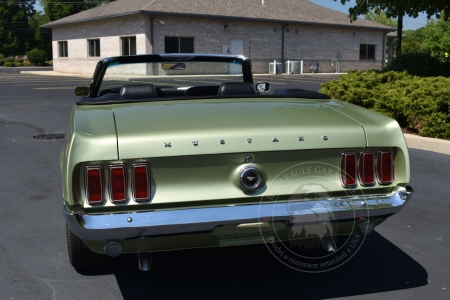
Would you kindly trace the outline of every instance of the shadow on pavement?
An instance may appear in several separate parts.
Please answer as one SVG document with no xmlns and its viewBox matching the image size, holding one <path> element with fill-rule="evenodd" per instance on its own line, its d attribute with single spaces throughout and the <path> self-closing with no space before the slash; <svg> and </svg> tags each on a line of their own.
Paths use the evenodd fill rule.
<svg viewBox="0 0 450 300">
<path fill-rule="evenodd" d="M 413 259 L 382 236 L 375 232 L 368 236 L 358 253 L 344 265 L 328 272 L 313 274 L 295 271 L 283 265 L 272 256 L 265 245 L 201 249 L 154 253 L 152 254 L 153 268 L 150 272 L 139 271 L 138 266 L 137 255 L 123 255 L 111 261 L 110 266 L 91 273 L 81 273 L 90 276 L 114 274 L 124 299 L 139 299 L 143 298 L 162 299 L 182 298 L 187 299 L 267 299 L 271 297 L 282 299 L 290 298 L 315 299 L 333 298 L 385 292 L 413 288 L 426 285 L 428 276 L 427 271 Z"/>
</svg>

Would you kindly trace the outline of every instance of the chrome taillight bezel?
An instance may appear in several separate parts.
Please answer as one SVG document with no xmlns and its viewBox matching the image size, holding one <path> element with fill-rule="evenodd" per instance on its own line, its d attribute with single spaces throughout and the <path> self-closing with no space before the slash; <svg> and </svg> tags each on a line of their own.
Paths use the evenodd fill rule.
<svg viewBox="0 0 450 300">
<path fill-rule="evenodd" d="M 110 201 L 114 203 L 123 203 L 128 201 L 127 192 L 128 194 L 127 177 L 127 170 L 126 165 L 122 164 L 115 164 L 109 166 L 109 176 L 108 181 L 109 189 L 108 187 Z M 115 169 L 122 169 L 124 174 L 123 178 L 124 182 L 123 181 L 124 191 L 124 195 L 123 199 L 113 199 L 113 193 L 112 188 L 113 190 L 112 183 L 112 171 Z"/>
<path fill-rule="evenodd" d="M 151 192 L 150 171 L 150 167 L 148 163 L 136 163 L 132 165 L 132 183 L 131 188 L 132 192 L 133 200 L 137 202 L 145 202 L 150 200 L 151 198 Z M 136 194 L 136 188 L 135 190 L 136 182 L 136 177 L 135 173 L 136 175 L 135 169 L 138 167 L 145 167 L 146 169 L 147 194 L 149 196 L 146 198 L 138 198 Z"/>
<path fill-rule="evenodd" d="M 376 171 L 375 156 L 373 152 L 371 151 L 363 151 L 359 153 L 358 164 L 358 176 L 359 182 L 362 186 L 366 187 L 375 186 L 377 181 L 376 176 Z M 370 183 L 365 182 L 365 174 L 361 174 L 361 171 L 365 172 L 364 167 L 365 165 L 364 160 L 364 156 L 366 155 L 372 155 L 372 171 L 373 181 L 374 182 Z"/>
<path fill-rule="evenodd" d="M 342 152 L 340 158 L 340 179 L 342 187 L 347 188 L 356 188 L 358 185 L 358 167 L 356 153 L 354 152 Z M 346 156 L 349 155 L 354 156 L 355 166 L 354 176 L 351 176 L 353 174 L 348 174 L 347 170 L 346 161 Z M 345 182 L 343 177 L 344 173 L 349 175 L 354 179 L 354 184 L 348 184 Z"/>
<path fill-rule="evenodd" d="M 381 150 L 379 151 L 378 151 L 375 165 L 376 169 L 376 175 L 378 184 L 383 185 L 389 185 L 393 183 L 394 181 L 394 156 L 392 152 L 388 150 Z M 385 181 L 381 180 L 382 176 L 379 171 L 378 164 L 380 158 L 381 156 L 386 153 L 386 154 L 390 154 L 390 160 L 391 170 L 390 168 L 391 176 L 391 180 L 389 181 Z"/>
<path fill-rule="evenodd" d="M 85 169 L 85 175 L 84 173 L 85 179 L 85 192 L 86 202 L 90 205 L 100 205 L 104 203 L 105 202 L 104 187 L 104 178 L 103 167 L 100 165 L 95 165 L 91 166 L 86 166 Z M 95 202 L 90 201 L 89 190 L 89 179 L 88 172 L 91 170 L 99 170 L 100 177 L 100 181 L 101 189 L 100 187 L 101 195 L 101 201 Z"/>
</svg>

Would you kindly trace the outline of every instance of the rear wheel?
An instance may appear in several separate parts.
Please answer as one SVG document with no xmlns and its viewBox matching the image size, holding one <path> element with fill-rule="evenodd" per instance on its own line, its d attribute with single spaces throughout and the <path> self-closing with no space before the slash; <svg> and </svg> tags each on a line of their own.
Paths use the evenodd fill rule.
<svg viewBox="0 0 450 300">
<path fill-rule="evenodd" d="M 77 269 L 83 269 L 99 267 L 105 265 L 108 257 L 105 255 L 99 254 L 92 251 L 82 242 L 82 240 L 73 233 L 66 224 L 66 233 L 67 239 L 68 251 L 70 262 L 73 267 Z"/>
</svg>

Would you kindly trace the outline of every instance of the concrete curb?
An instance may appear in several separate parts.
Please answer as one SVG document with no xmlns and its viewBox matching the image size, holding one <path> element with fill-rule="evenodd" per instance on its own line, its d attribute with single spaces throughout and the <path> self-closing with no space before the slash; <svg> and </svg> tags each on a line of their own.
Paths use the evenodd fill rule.
<svg viewBox="0 0 450 300">
<path fill-rule="evenodd" d="M 423 150 L 435 152 L 443 154 L 450 155 L 450 141 L 432 138 L 424 137 L 419 136 L 410 134 L 404 134 L 408 147 L 411 148 Z"/>
<path fill-rule="evenodd" d="M 53 76 L 72 77 L 91 78 L 92 78 L 92 74 L 80 74 L 64 73 L 52 71 L 44 71 L 40 70 L 42 71 L 22 71 L 19 73 L 24 74 L 38 75 L 49 76 Z"/>
<path fill-rule="evenodd" d="M 289 74 L 285 73 L 279 74 L 272 74 L 266 73 L 268 74 L 253 74 L 253 76 L 275 76 L 273 77 L 282 76 L 291 76 L 295 77 L 308 76 L 329 76 L 340 75 L 344 75 L 348 73 L 312 73 L 294 74 Z"/>
</svg>

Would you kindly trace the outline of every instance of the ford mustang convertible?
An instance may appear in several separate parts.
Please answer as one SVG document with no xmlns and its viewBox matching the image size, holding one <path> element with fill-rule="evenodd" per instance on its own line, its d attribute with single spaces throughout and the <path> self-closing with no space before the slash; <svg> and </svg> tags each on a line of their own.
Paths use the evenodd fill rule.
<svg viewBox="0 0 450 300">
<path fill-rule="evenodd" d="M 269 82 L 254 83 L 250 59 L 242 56 L 197 54 L 153 54 L 105 58 L 98 62 L 90 87 L 77 87 L 75 91 L 79 98 L 72 111 L 65 145 L 60 157 L 63 186 L 63 204 L 70 261 L 76 269 L 100 266 L 112 257 L 127 253 L 137 253 L 140 270 L 151 269 L 150 252 L 201 247 L 221 247 L 264 243 L 272 250 L 296 241 L 299 246 L 335 254 L 356 235 L 365 237 L 386 219 L 401 210 L 412 196 L 408 150 L 401 130 L 395 120 L 347 103 L 331 99 L 327 95 L 300 89 L 272 89 Z"/>
</svg>

